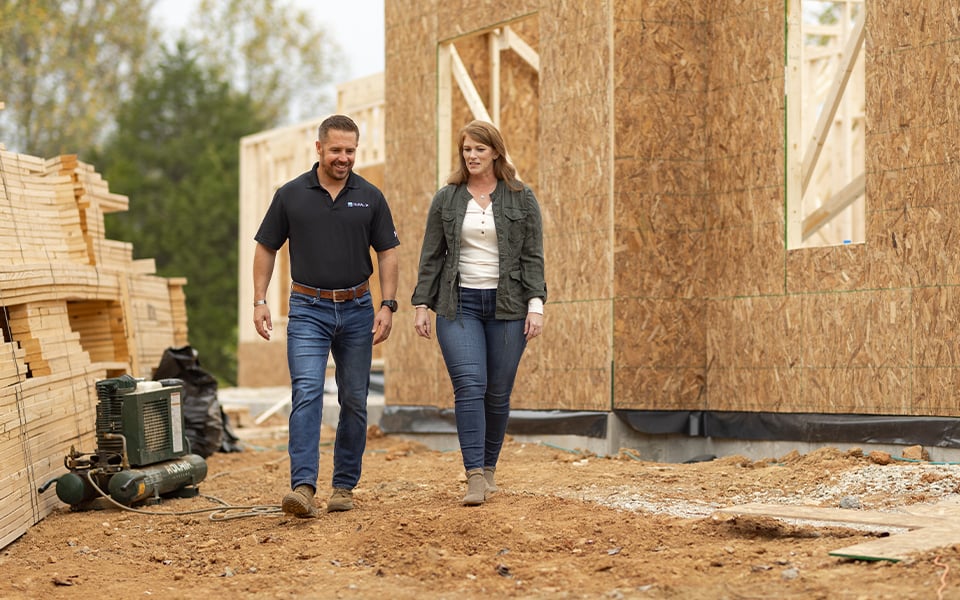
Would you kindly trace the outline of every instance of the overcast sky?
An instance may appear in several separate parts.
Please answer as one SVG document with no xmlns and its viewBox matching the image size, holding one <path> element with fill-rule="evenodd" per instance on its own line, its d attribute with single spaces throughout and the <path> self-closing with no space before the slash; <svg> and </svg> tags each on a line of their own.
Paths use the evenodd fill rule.
<svg viewBox="0 0 960 600">
<path fill-rule="evenodd" d="M 309 10 L 335 38 L 341 48 L 347 63 L 344 67 L 346 81 L 384 71 L 384 0 L 348 0 L 340 2 L 329 0 L 290 0 L 294 4 Z M 192 14 L 198 0 L 157 0 L 154 14 L 175 31 L 182 28 Z"/>
</svg>

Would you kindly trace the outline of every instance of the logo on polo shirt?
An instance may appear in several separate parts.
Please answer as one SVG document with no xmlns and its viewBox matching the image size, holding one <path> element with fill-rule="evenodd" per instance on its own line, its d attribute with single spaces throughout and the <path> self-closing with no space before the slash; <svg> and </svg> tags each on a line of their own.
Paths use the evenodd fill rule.
<svg viewBox="0 0 960 600">
<path fill-rule="evenodd" d="M 370 206 L 369 203 L 365 203 L 350 201 L 346 203 L 347 207 L 362 207 L 366 208 Z"/>
</svg>

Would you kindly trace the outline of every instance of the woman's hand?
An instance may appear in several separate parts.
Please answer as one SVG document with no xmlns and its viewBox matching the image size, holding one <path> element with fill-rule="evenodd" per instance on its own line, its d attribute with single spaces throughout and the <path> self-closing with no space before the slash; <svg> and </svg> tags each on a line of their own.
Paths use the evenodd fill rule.
<svg viewBox="0 0 960 600">
<path fill-rule="evenodd" d="M 419 336 L 429 339 L 431 336 L 431 327 L 430 323 L 429 310 L 424 307 L 417 307 L 415 313 L 415 322 L 414 326 L 416 331 Z"/>
<path fill-rule="evenodd" d="M 525 323 L 524 332 L 527 342 L 538 336 L 542 333 L 544 320 L 543 314 L 531 312 L 528 312 Z"/>
</svg>

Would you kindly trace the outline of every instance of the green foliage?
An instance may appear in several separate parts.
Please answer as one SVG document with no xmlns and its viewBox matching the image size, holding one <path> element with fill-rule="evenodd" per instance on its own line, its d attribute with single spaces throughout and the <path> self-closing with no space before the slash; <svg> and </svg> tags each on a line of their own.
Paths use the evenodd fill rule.
<svg viewBox="0 0 960 600">
<path fill-rule="evenodd" d="M 199 352 L 201 364 L 222 382 L 233 383 L 236 377 L 237 302 L 238 294 L 238 253 L 239 139 L 266 127 L 249 96 L 238 94 L 214 72 L 201 66 L 183 43 L 173 52 L 166 52 L 160 66 L 138 78 L 132 99 L 122 105 L 117 114 L 117 127 L 95 162 L 114 191 L 130 197 L 129 211 L 107 216 L 107 237 L 132 242 L 136 256 L 155 258 L 159 276 L 185 276 L 188 280 L 186 291 L 190 342 Z"/>
<path fill-rule="evenodd" d="M 218 69 L 240 90 L 249 94 L 260 112 L 272 126 L 322 115 L 332 109 L 335 100 L 326 96 L 324 89 L 342 75 L 340 49 L 314 16 L 284 0 L 201 0 L 194 17 L 192 30 L 196 35 L 195 43 L 204 63 Z M 317 3 L 317 10 L 335 10 L 332 4 Z"/>
<path fill-rule="evenodd" d="M 79 154 L 83 160 L 102 138 L 118 103 L 128 96 L 130 85 L 159 34 L 149 24 L 149 12 L 154 0 L 0 0 L 0 100 L 6 104 L 0 114 L 0 140 L 13 151 L 44 157 L 68 153 Z"/>
</svg>

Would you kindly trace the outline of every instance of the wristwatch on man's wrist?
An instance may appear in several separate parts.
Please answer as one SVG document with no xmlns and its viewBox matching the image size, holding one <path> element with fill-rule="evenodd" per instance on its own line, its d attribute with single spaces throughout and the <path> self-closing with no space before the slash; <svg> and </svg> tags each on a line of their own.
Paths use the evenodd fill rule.
<svg viewBox="0 0 960 600">
<path fill-rule="evenodd" d="M 384 300 L 380 303 L 381 307 L 385 306 L 389 308 L 392 312 L 396 312 L 399 308 L 397 300 Z"/>
</svg>

